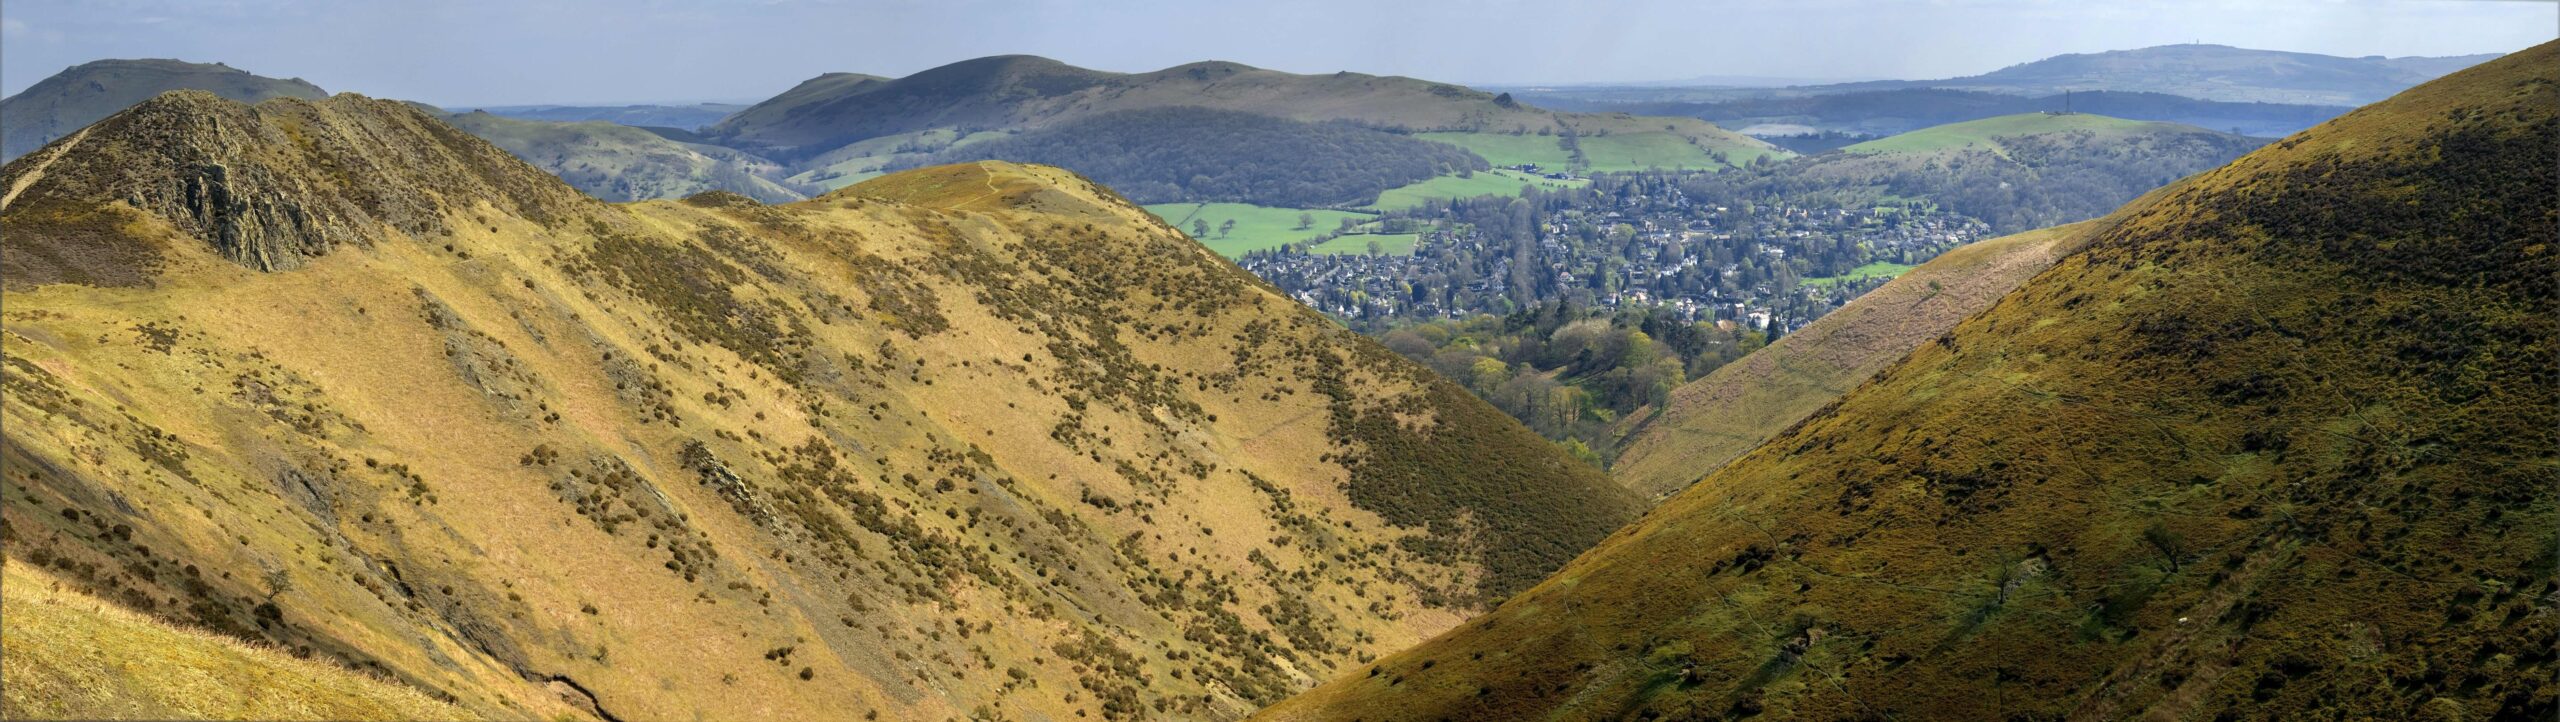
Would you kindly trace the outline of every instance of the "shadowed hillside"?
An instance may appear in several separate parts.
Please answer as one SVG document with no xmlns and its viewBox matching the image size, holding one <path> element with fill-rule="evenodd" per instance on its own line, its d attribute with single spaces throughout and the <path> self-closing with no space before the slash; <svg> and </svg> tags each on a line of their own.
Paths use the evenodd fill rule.
<svg viewBox="0 0 2560 722">
<path fill-rule="evenodd" d="M 1350 673 L 1264 713 L 1270 719 L 1934 718 L 2542 719 L 2560 710 L 2552 682 L 2560 621 L 2553 613 L 2560 391 L 2549 372 L 2560 356 L 2553 311 L 2560 127 L 2560 42 L 2447 76 L 2293 137 L 2167 191 L 2009 295 L 1810 418 L 1675 496 L 1546 582 L 1441 638 Z"/>
<path fill-rule="evenodd" d="M 608 206 L 410 105 L 350 96 L 243 106 L 197 92 L 149 101 L 0 169 L 0 260 L 8 264 L 1 338 L 9 564 L 48 567 L 66 586 L 154 616 L 390 679 L 484 716 L 511 718 L 1231 718 L 1436 632 L 1543 577 L 1635 515 L 1634 498 L 1480 401 L 1276 293 L 1109 191 L 1059 169 L 984 163 L 894 173 L 811 201 L 772 207 L 730 193 Z"/>
</svg>

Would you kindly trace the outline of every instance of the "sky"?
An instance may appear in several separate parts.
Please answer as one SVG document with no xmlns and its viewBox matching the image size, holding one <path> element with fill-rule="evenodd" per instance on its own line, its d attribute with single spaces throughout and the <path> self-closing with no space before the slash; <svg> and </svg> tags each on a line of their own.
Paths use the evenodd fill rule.
<svg viewBox="0 0 2560 722">
<path fill-rule="evenodd" d="M 845 71 L 895 76 L 973 57 L 1022 52 L 1103 70 L 1144 71 L 1210 58 L 1309 74 L 1349 70 L 1484 85 L 1639 82 L 1718 77 L 1774 77 L 1816 80 L 1949 77 L 1976 74 L 2053 55 L 2196 42 L 2352 56 L 2451 55 L 2518 50 L 2560 36 L 2560 3 L 2517 0 L 1868 0 L 1304 0 L 1251 3 L 1221 0 L 406 0 L 0 0 L 0 93 L 14 93 L 71 65 L 102 58 L 169 57 L 312 81 L 324 88 L 459 107 L 546 103 L 580 104 L 763 99 L 822 72 Z"/>
</svg>

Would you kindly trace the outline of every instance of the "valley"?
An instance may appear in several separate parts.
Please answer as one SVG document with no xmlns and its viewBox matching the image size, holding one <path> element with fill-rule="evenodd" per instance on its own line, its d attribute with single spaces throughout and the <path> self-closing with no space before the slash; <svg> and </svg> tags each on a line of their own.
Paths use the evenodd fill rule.
<svg viewBox="0 0 2560 722">
<path fill-rule="evenodd" d="M 2560 382 L 2560 260 L 2560 40 L 2502 47 L 2447 16 L 2524 17 L 2545 9 L 2385 0 L 2266 49 L 2152 39 L 2160 27 L 2208 38 L 2289 38 L 2248 2 L 2204 12 L 2044 5 L 1632 8 L 1595 31 L 1580 7 L 1188 7 L 759 3 L 720 8 L 362 4 L 282 3 L 137 11 L 10 5 L 0 20 L 12 70 L 0 130 L 0 719 L 1108 720 L 2546 719 L 2560 713 Z M 63 47 L 251 62 L 276 78 L 216 63 L 62 55 Z M 1460 84 L 1436 78 L 1586 78 L 1590 84 Z"/>
</svg>

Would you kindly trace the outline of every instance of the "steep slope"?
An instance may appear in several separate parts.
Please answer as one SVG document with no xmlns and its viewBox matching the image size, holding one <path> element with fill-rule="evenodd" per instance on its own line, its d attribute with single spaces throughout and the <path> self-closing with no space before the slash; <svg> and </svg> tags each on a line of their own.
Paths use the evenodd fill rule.
<svg viewBox="0 0 2560 722">
<path fill-rule="evenodd" d="M 1384 651 L 1409 645 L 1542 577 L 1635 515 L 1636 500 L 1482 403 L 1276 293 L 1104 189 L 1059 170 L 990 163 L 907 171 L 787 207 L 722 194 L 618 206 L 602 204 L 410 106 L 350 97 L 241 106 L 200 94 L 168 94 L 0 169 L 0 259 L 10 264 L 0 336 L 10 563 L 46 565 L 83 590 L 177 621 L 381 674 L 483 715 L 512 718 L 1232 718 Z"/>
<path fill-rule="evenodd" d="M 1546 582 L 1450 634 L 1357 671 L 1266 712 L 1268 719 L 1779 718 L 2539 719 L 2559 711 L 2553 538 L 2560 533 L 2560 439 L 2553 281 L 2560 186 L 2560 42 L 2454 74 L 2298 135 L 2171 190 L 2036 278 L 1818 414 L 1671 499 Z"/>
<path fill-rule="evenodd" d="M 927 133 L 1033 128 L 1112 112 L 1175 107 L 1197 107 L 1253 113 L 1303 121 L 1346 121 L 1373 127 L 1413 131 L 1462 130 L 1502 133 L 1662 133 L 1734 156 L 1737 163 L 1773 151 L 1769 146 L 1690 118 L 1643 118 L 1618 114 L 1562 114 L 1521 105 L 1502 97 L 1457 86 L 1407 78 L 1357 74 L 1299 75 L 1224 62 L 1201 62 L 1136 75 L 1094 71 L 1032 56 L 998 56 L 964 61 L 893 80 L 845 75 L 822 76 L 705 129 L 706 138 L 808 168 L 848 160 L 828 153 L 864 141 L 897 138 L 906 146 L 925 141 Z"/>
<path fill-rule="evenodd" d="M 580 190 L 601 199 L 616 202 L 657 199 L 676 199 L 713 190 L 733 192 L 768 204 L 806 199 L 806 194 L 766 177 L 777 174 L 781 166 L 750 154 L 716 146 L 678 142 L 644 129 L 602 121 L 561 122 L 519 119 L 483 112 L 446 115 L 446 121 L 558 176 Z"/>
<path fill-rule="evenodd" d="M 48 570 L 13 563 L 0 580 L 0 672 L 9 682 L 0 692 L 0 713 L 12 719 L 172 719 L 229 716 L 257 719 L 358 720 L 460 720 L 472 715 L 418 692 L 356 674 L 330 664 L 296 659 L 277 650 L 243 644 L 236 640 L 177 627 L 66 587 Z"/>
<path fill-rule="evenodd" d="M 328 95 L 321 88 L 302 80 L 269 78 L 219 64 L 204 64 L 164 59 L 109 59 L 80 64 L 49 77 L 0 102 L 0 162 L 6 162 L 162 92 L 184 89 L 203 90 L 231 100 L 250 103 L 281 97 L 317 99 Z"/>
<path fill-rule="evenodd" d="M 1677 492 L 1835 401 L 1874 374 L 1993 303 L 2083 244 L 2109 223 L 2095 220 L 1978 242 L 1949 251 L 1768 346 L 1677 388 L 1663 410 L 1629 433 L 1610 469 L 1612 478 L 1640 494 L 1657 498 Z"/>
</svg>

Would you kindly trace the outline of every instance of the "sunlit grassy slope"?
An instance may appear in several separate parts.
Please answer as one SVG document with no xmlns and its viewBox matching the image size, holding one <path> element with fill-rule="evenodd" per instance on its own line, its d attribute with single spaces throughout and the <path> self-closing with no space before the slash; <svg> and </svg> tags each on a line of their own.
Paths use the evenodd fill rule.
<svg viewBox="0 0 2560 722">
<path fill-rule="evenodd" d="M 1262 714 L 1274 720 L 1333 719 L 2541 719 L 2560 711 L 2554 537 L 2560 534 L 2560 391 L 2550 373 L 2560 354 L 2552 307 L 2560 146 L 2560 42 L 2448 76 L 2300 134 L 2167 191 L 2018 289 L 1806 420 L 1672 498 L 1535 589 L 1431 642 L 1358 669 Z"/>
<path fill-rule="evenodd" d="M 1975 146 L 1998 148 L 1999 138 L 2073 131 L 2085 131 L 2102 134 L 2131 134 L 2153 129 L 2179 129 L 2188 127 L 2173 123 L 2128 120 L 2086 113 L 2061 114 L 2025 113 L 1941 125 L 1850 145 L 1840 149 L 1848 153 L 1919 153 Z"/>
<path fill-rule="evenodd" d="M 0 715 L 12 719 L 158 719 L 225 718 L 291 720 L 459 720 L 477 717 L 413 690 L 328 664 L 294 658 L 280 650 L 244 644 L 233 639 L 177 627 L 79 592 L 51 573 L 19 563 L 0 569 L 0 681 Z"/>
<path fill-rule="evenodd" d="M 1987 307 L 2104 228 L 2105 222 L 2094 221 L 1978 242 L 1949 251 L 1764 348 L 1676 389 L 1661 412 L 1637 425 L 1610 466 L 1612 478 L 1647 497 L 1675 493 L 1836 400 L 1881 369 Z"/>
<path fill-rule="evenodd" d="M 1372 219 L 1369 214 L 1332 210 L 1270 207 L 1238 203 L 1174 203 L 1145 206 L 1147 210 L 1178 230 L 1190 235 L 1195 220 L 1207 222 L 1210 233 L 1196 240 L 1224 257 L 1238 257 L 1249 251 L 1267 249 L 1319 237 L 1339 230 L 1341 221 L 1367 222 Z M 1218 230 L 1229 219 L 1237 223 L 1231 232 L 1221 235 Z M 1301 214 L 1312 217 L 1312 224 L 1299 229 Z"/>
<path fill-rule="evenodd" d="M 1490 195 L 1510 197 L 1518 195 L 1525 186 L 1549 190 L 1586 186 L 1590 182 L 1585 179 L 1553 180 L 1514 171 L 1495 170 L 1475 173 L 1468 177 L 1446 175 L 1382 192 L 1373 208 L 1389 210 L 1418 206 L 1429 200 L 1445 200 Z"/>
<path fill-rule="evenodd" d="M 411 106 L 349 97 L 246 106 L 181 92 L 163 96 L 0 169 L 0 415 L 9 564 L 44 565 L 76 589 L 161 617 L 448 695 L 471 714 L 512 719 L 1093 719 L 1234 718 L 1383 652 L 1411 644 L 1540 579 L 1635 515 L 1636 499 L 1479 400 L 1279 294 L 1105 189 L 1060 170 L 989 162 L 891 174 L 806 202 L 771 207 L 733 194 L 606 205 Z"/>
</svg>

